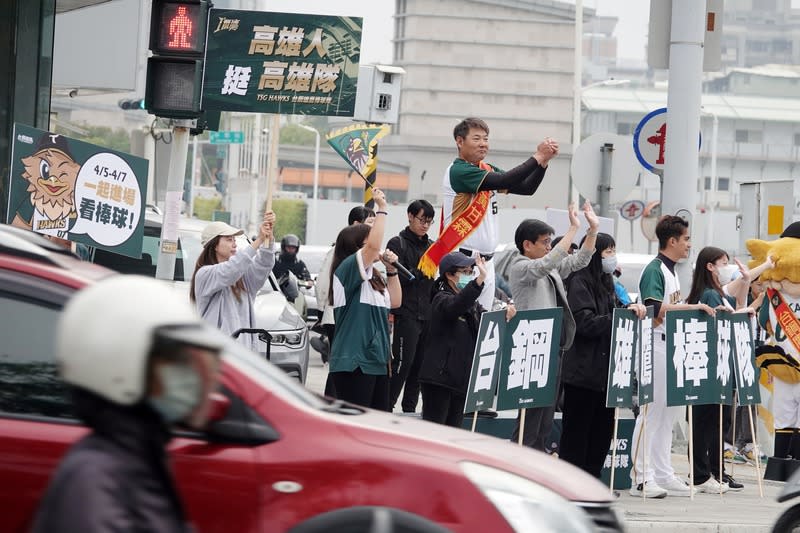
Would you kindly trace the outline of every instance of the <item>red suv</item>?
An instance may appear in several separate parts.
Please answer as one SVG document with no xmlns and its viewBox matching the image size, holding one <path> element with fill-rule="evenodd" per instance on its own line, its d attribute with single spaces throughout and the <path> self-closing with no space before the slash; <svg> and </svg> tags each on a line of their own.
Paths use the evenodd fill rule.
<svg viewBox="0 0 800 533">
<path fill-rule="evenodd" d="M 581 471 L 551 457 L 491 437 L 373 411 L 315 396 L 264 359 L 232 342 L 223 357 L 222 386 L 223 399 L 217 401 L 214 421 L 206 432 L 178 431 L 171 444 L 171 455 L 180 491 L 193 524 L 202 532 L 279 532 L 370 531 L 369 520 L 396 526 L 382 531 L 422 533 L 449 530 L 457 532 L 622 531 L 607 488 Z M 0 429 L 0 532 L 26 532 L 50 475 L 67 448 L 87 430 L 73 416 L 67 391 L 58 379 L 53 356 L 55 324 L 63 304 L 75 291 L 112 271 L 83 262 L 37 235 L 0 225 Z"/>
</svg>

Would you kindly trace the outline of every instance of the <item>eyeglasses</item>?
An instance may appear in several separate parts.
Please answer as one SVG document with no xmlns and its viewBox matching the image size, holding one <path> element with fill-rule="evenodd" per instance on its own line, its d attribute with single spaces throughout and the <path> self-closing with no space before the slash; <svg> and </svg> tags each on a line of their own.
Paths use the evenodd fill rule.
<svg viewBox="0 0 800 533">
<path fill-rule="evenodd" d="M 413 218 L 414 218 L 421 224 L 425 226 L 430 226 L 433 222 L 433 218 L 429 218 L 423 217 L 414 216 Z"/>
<path fill-rule="evenodd" d="M 552 243 L 552 239 L 548 237 L 542 240 L 538 240 L 537 239 L 536 244 L 541 244 L 545 246 L 550 246 Z"/>
</svg>

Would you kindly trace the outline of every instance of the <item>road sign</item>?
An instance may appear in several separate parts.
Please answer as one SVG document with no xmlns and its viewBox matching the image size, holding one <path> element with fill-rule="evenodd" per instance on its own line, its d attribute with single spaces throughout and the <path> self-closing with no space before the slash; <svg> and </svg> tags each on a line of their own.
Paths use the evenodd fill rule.
<svg viewBox="0 0 800 533">
<path fill-rule="evenodd" d="M 639 200 L 631 200 L 624 203 L 620 208 L 620 214 L 623 219 L 631 221 L 635 220 L 641 216 L 644 210 L 645 206 L 643 202 Z"/>
<path fill-rule="evenodd" d="M 614 148 L 610 174 L 610 183 L 609 204 L 621 203 L 635 187 L 639 172 L 631 144 L 631 137 L 604 132 L 594 134 L 582 141 L 576 149 L 571 161 L 571 172 L 575 186 L 583 197 L 596 204 L 599 200 L 599 188 L 602 166 L 602 157 L 601 148 L 606 144 L 613 144 Z"/>
<path fill-rule="evenodd" d="M 666 114 L 667 108 L 663 107 L 655 110 L 646 115 L 637 125 L 634 132 L 633 141 L 633 148 L 637 158 L 642 165 L 649 171 L 663 170 L 665 161 L 666 129 Z"/>
<path fill-rule="evenodd" d="M 633 147 L 637 160 L 649 171 L 656 173 L 663 171 L 665 164 L 665 154 L 667 127 L 667 107 L 654 110 L 647 114 L 636 126 L 633 137 Z M 702 140 L 700 136 L 698 144 L 698 150 Z"/>
<path fill-rule="evenodd" d="M 202 97 L 203 110 L 235 111 L 284 114 L 297 114 L 353 117 L 361 46 L 362 19 L 357 17 L 332 16 L 219 9 L 212 9 L 210 13 Z"/>
<path fill-rule="evenodd" d="M 210 144 L 244 144 L 244 133 L 241 131 L 209 131 Z"/>
</svg>

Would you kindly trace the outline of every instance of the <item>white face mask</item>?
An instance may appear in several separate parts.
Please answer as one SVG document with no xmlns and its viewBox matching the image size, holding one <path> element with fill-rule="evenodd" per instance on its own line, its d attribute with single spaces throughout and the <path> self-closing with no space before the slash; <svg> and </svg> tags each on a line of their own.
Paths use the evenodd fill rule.
<svg viewBox="0 0 800 533">
<path fill-rule="evenodd" d="M 195 409 L 200 402 L 202 390 L 201 378 L 192 368 L 186 365 L 168 364 L 162 364 L 156 369 L 161 382 L 163 390 L 161 396 L 148 398 L 150 405 L 170 424 L 183 420 Z"/>
<path fill-rule="evenodd" d="M 738 268 L 736 265 L 728 264 L 728 265 L 717 267 L 719 281 L 720 285 L 724 286 L 732 281 L 735 274 L 738 270 Z"/>
<path fill-rule="evenodd" d="M 606 257 L 601 258 L 602 267 L 602 271 L 605 273 L 610 274 L 614 272 L 617 266 L 617 260 L 616 255 Z"/>
</svg>

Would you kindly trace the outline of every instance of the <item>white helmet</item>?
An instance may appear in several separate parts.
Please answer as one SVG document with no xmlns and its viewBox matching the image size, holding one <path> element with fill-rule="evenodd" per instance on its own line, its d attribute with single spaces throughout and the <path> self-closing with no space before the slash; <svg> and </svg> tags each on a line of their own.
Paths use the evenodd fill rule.
<svg viewBox="0 0 800 533">
<path fill-rule="evenodd" d="M 147 391 L 148 358 L 157 333 L 171 340 L 214 350 L 221 349 L 228 339 L 206 324 L 197 314 L 187 297 L 183 299 L 164 282 L 142 276 L 118 275 L 101 281 L 78 292 L 67 302 L 57 327 L 56 350 L 62 379 L 69 384 L 81 387 L 117 404 L 132 405 L 142 400 Z"/>
</svg>

